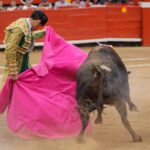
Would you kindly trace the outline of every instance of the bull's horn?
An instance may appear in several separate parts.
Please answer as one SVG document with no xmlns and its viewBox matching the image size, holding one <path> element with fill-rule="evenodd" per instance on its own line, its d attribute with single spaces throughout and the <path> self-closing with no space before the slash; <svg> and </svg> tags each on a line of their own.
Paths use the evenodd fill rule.
<svg viewBox="0 0 150 150">
<path fill-rule="evenodd" d="M 100 66 L 102 70 L 104 70 L 108 72 L 111 72 L 112 71 L 111 68 L 110 68 L 105 65 L 102 65 Z"/>
</svg>

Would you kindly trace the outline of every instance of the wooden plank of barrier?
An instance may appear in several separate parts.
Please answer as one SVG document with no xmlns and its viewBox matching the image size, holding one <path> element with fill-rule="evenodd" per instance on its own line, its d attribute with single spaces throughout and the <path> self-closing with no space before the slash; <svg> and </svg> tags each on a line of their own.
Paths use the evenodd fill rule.
<svg viewBox="0 0 150 150">
<path fill-rule="evenodd" d="M 107 17 L 108 37 L 115 38 L 115 37 L 120 38 L 140 38 L 141 36 L 141 8 L 140 8 L 137 6 L 127 6 L 123 5 L 119 7 L 113 6 L 107 7 Z"/>
<path fill-rule="evenodd" d="M 22 17 L 26 17 L 30 15 L 31 11 L 13 11 L 11 12 L 7 11 L 4 11 L 0 12 L 0 23 L 1 21 L 0 28 L 0 34 L 1 32 L 0 37 L 0 43 L 2 43 L 4 36 L 4 31 L 6 27 L 7 26 L 13 21 L 14 21 L 19 18 Z"/>
<path fill-rule="evenodd" d="M 142 42 L 143 46 L 150 46 L 150 25 L 149 27 L 150 23 L 150 18 L 149 20 L 150 12 L 150 2 L 142 2 L 141 6 L 142 8 L 142 34 L 143 44 Z"/>
<path fill-rule="evenodd" d="M 122 11 L 122 6 L 107 6 L 109 7 L 91 8 L 80 8 L 65 9 L 51 10 L 47 10 L 43 11 L 48 15 L 49 20 L 47 24 L 47 26 L 49 25 L 53 27 L 55 31 L 67 40 L 91 40 L 96 39 L 117 38 L 141 38 L 141 8 L 140 8 L 136 6 L 131 7 L 127 6 L 125 10 L 123 9 Z M 0 14 L 0 23 L 1 21 L 0 28 L 0 43 L 2 43 L 4 36 L 4 31 L 5 27 L 11 23 L 13 21 L 21 17 L 28 17 L 31 13 L 33 11 L 28 10 L 24 11 L 17 10 L 19 11 L 6 12 L 8 11 L 2 11 Z M 37 40 L 40 41 L 44 41 L 42 38 L 41 40 Z"/>
<path fill-rule="evenodd" d="M 97 8 L 92 9 L 88 8 L 86 9 L 73 9 L 70 14 L 69 11 L 67 12 L 69 13 L 68 18 L 68 25 L 70 29 L 70 33 L 68 37 L 67 36 L 67 40 L 87 39 L 100 38 L 106 37 L 106 9 L 104 8 L 101 9 Z M 101 16 L 103 17 L 100 17 Z"/>
<path fill-rule="evenodd" d="M 104 8 L 94 8 L 92 9 L 89 8 L 85 9 L 72 9 L 58 10 L 46 10 L 45 12 L 48 16 L 49 20 L 47 24 L 47 26 L 50 25 L 55 29 L 57 33 L 61 35 L 67 40 L 76 40 L 85 39 L 102 38 L 106 37 L 106 9 Z M 3 32 L 6 26 L 10 24 L 13 21 L 21 17 L 26 17 L 30 15 L 31 11 L 13 11 L 11 12 L 1 12 L 0 15 L 0 22 L 1 20 L 0 29 L 2 34 L 0 36 L 0 43 L 2 43 L 2 39 L 4 38 L 4 32 Z M 7 16 L 7 20 L 6 18 L 5 16 Z"/>
</svg>

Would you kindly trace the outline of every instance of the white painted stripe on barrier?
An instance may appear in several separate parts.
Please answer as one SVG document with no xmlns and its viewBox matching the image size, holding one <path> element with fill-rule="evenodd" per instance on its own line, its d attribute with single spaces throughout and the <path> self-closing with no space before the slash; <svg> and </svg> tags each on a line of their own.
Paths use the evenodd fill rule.
<svg viewBox="0 0 150 150">
<path fill-rule="evenodd" d="M 69 43 L 76 44 L 81 44 L 90 43 L 105 42 L 140 42 L 143 40 L 140 38 L 104 38 L 102 39 L 94 39 L 80 40 L 72 40 L 68 41 Z"/>
<path fill-rule="evenodd" d="M 139 5 L 143 8 L 150 8 L 150 2 L 139 2 Z"/>
<path fill-rule="evenodd" d="M 141 42 L 142 40 L 142 38 L 106 38 L 107 40 L 107 42 L 114 42 L 112 41 L 117 42 Z"/>
<path fill-rule="evenodd" d="M 0 49 L 4 49 L 5 47 L 5 45 L 4 44 L 0 44 Z"/>
<path fill-rule="evenodd" d="M 4 69 L 4 66 L 0 66 L 0 69 Z"/>
<path fill-rule="evenodd" d="M 44 42 L 36 42 L 35 45 L 35 47 L 42 46 L 44 45 Z M 5 44 L 0 44 L 0 49 L 5 49 L 6 45 L 5 47 Z"/>
</svg>

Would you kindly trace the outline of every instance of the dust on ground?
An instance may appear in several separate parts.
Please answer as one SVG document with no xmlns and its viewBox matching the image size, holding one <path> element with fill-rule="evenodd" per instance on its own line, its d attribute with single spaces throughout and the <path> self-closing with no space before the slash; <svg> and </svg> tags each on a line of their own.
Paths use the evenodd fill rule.
<svg viewBox="0 0 150 150">
<path fill-rule="evenodd" d="M 120 117 L 115 108 L 110 106 L 106 106 L 103 115 L 103 123 L 95 126 L 94 121 L 97 115 L 91 114 L 92 131 L 85 136 L 83 142 L 78 142 L 77 138 L 69 138 L 57 140 L 35 139 L 22 139 L 17 137 L 8 129 L 6 121 L 6 114 L 0 115 L 0 150 L 150 150 L 150 90 L 150 56 L 150 47 L 116 47 L 115 49 L 119 54 L 125 63 L 127 67 L 131 72 L 129 79 L 130 89 L 131 93 L 131 97 L 133 101 L 139 108 L 139 112 L 132 112 L 128 111 L 128 118 L 132 127 L 138 134 L 142 136 L 144 142 L 137 143 L 133 143 L 131 137 L 128 132 L 124 127 L 121 122 Z M 40 55 L 41 51 L 36 51 L 31 53 L 31 60 L 32 64 L 37 64 L 40 59 Z M 0 65 L 1 67 L 4 61 L 4 56 L 2 52 L 0 54 Z M 82 49 L 88 51 L 92 48 L 83 46 Z"/>
</svg>

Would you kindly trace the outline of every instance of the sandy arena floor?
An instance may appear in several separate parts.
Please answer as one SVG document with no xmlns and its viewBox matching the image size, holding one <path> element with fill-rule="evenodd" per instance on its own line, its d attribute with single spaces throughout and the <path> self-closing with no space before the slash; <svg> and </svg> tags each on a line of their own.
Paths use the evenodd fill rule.
<svg viewBox="0 0 150 150">
<path fill-rule="evenodd" d="M 21 139 L 13 135 L 9 130 L 6 123 L 6 114 L 0 115 L 0 150 L 150 150 L 150 90 L 150 47 L 131 47 L 133 48 L 128 47 L 120 48 L 114 48 L 119 54 L 125 63 L 128 69 L 132 72 L 129 77 L 130 88 L 131 92 L 131 97 L 133 101 L 138 107 L 140 111 L 135 113 L 136 112 L 128 112 L 128 118 L 132 126 L 138 134 L 142 136 L 144 142 L 138 143 L 132 143 L 132 139 L 128 132 L 123 126 L 121 122 L 120 118 L 114 107 L 106 106 L 108 107 L 104 110 L 103 117 L 103 123 L 99 125 L 94 125 L 94 120 L 97 116 L 94 114 L 91 115 L 92 128 L 93 126 L 92 132 L 85 136 L 85 139 L 83 143 L 79 143 L 76 138 L 55 140 L 33 139 L 31 140 Z M 40 56 L 40 51 L 34 51 L 31 55 L 32 64 L 37 64 L 39 60 Z M 3 53 L 0 53 L 0 70 L 4 61 L 4 57 Z M 92 47 L 85 47 L 85 46 L 81 48 L 88 51 Z M 1 70 L 0 73 L 1 76 Z"/>
</svg>

